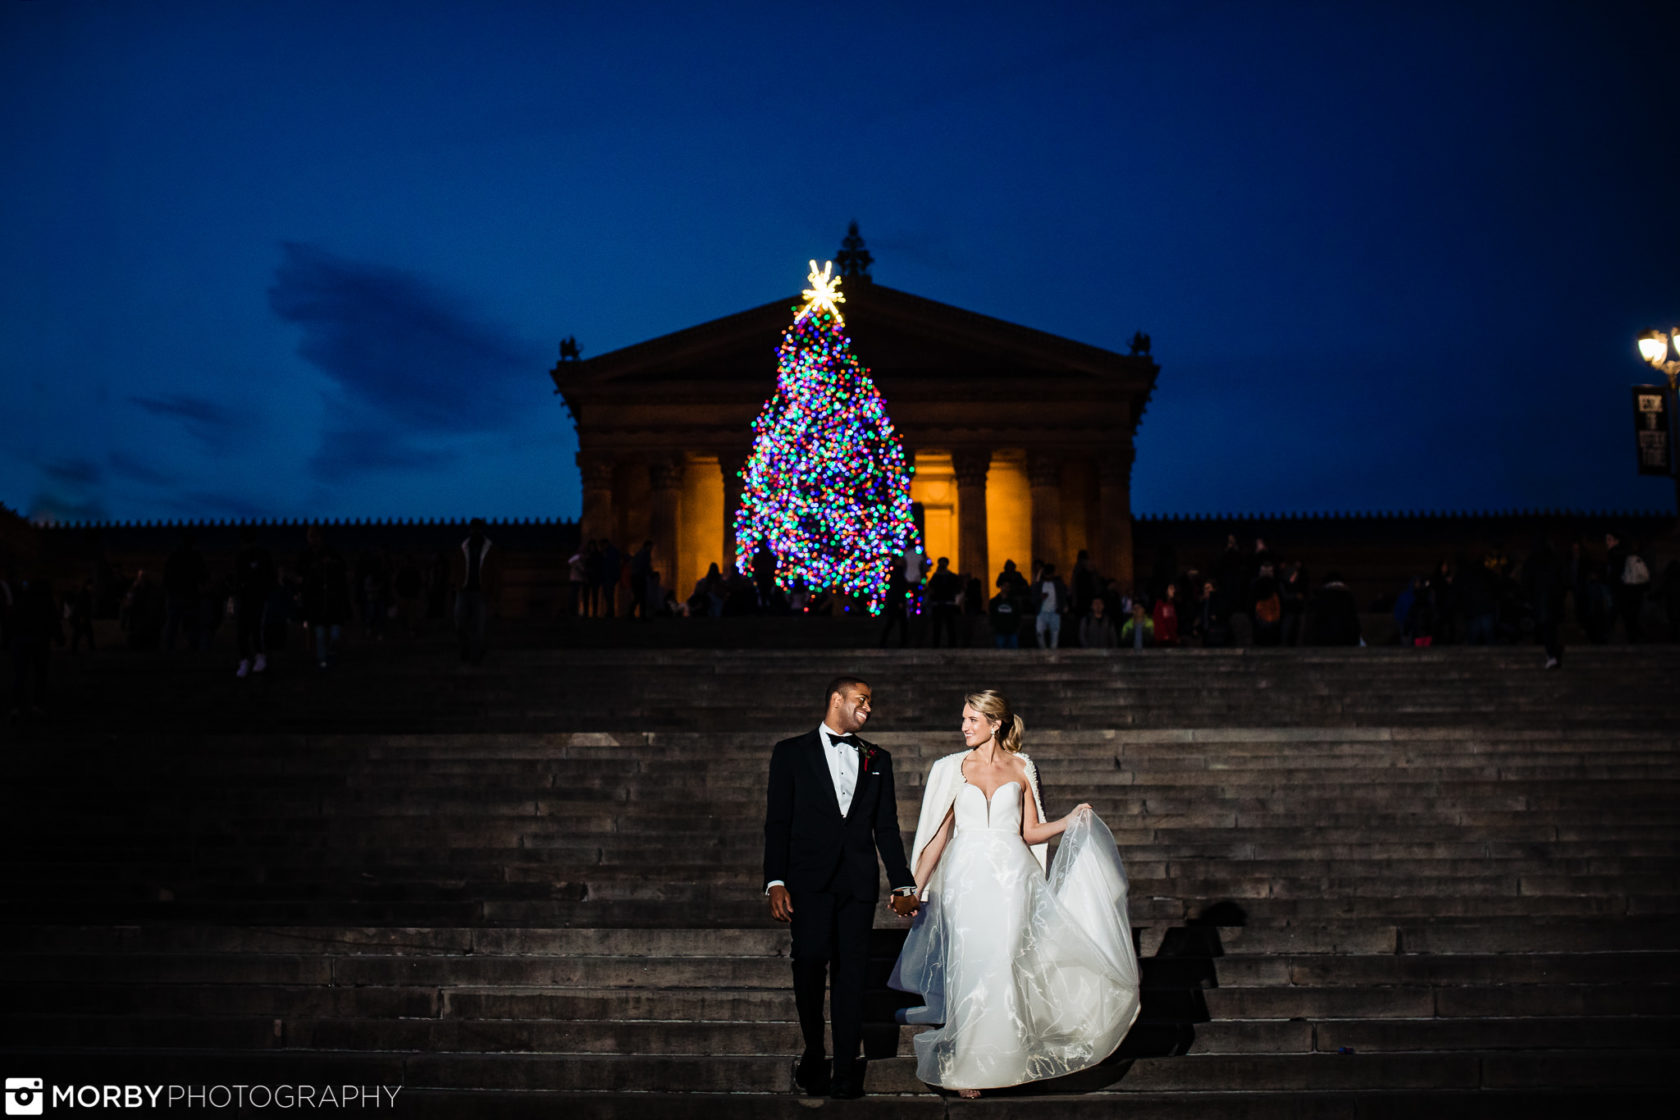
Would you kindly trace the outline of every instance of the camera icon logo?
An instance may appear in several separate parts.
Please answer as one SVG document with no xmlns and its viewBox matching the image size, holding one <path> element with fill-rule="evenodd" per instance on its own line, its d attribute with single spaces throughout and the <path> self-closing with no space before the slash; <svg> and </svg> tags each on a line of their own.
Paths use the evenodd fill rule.
<svg viewBox="0 0 1680 1120">
<path fill-rule="evenodd" d="M 20 1077 L 5 1079 L 5 1112 L 7 1116 L 20 1115 L 43 1115 L 44 1095 L 43 1079 L 39 1078 Z"/>
</svg>

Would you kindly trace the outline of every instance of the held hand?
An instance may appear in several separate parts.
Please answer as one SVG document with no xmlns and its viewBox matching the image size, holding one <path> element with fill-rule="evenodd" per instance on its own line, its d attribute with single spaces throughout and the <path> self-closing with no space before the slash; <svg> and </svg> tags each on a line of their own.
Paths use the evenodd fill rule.
<svg viewBox="0 0 1680 1120">
<path fill-rule="evenodd" d="M 903 918 L 913 918 L 919 911 L 919 904 L 917 896 L 893 895 L 890 900 L 890 905 L 895 914 Z"/>
<path fill-rule="evenodd" d="M 779 922 L 790 922 L 793 911 L 793 907 L 790 894 L 785 886 L 779 885 L 769 888 L 769 901 L 771 916 Z"/>
<path fill-rule="evenodd" d="M 1080 803 L 1068 814 L 1065 819 L 1069 824 L 1083 813 L 1088 813 L 1092 811 L 1092 806 L 1088 803 Z"/>
</svg>

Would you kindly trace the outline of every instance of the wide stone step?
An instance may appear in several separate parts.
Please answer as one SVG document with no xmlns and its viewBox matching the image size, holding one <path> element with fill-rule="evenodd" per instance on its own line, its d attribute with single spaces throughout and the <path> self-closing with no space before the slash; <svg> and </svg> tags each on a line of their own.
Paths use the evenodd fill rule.
<svg viewBox="0 0 1680 1120">
<path fill-rule="evenodd" d="M 1629 780 L 1603 778 L 1427 780 L 1369 775 L 1350 781 L 1311 780 L 1267 773 L 1233 781 L 1212 772 L 1201 782 L 1134 781 L 1122 772 L 1107 772 L 1088 780 L 1046 771 L 1040 783 L 1049 805 L 1071 795 L 1121 814 L 1182 812 L 1193 803 L 1239 809 L 1411 804 L 1420 815 L 1478 806 L 1523 809 L 1593 808 L 1611 801 L 1659 807 L 1680 790 L 1680 774 Z M 579 786 L 538 791 L 482 785 L 463 795 L 460 781 L 443 788 L 388 786 L 378 788 L 283 791 L 256 784 L 195 792 L 170 786 L 171 801 L 113 806 L 129 818 L 168 817 L 171 802 L 189 804 L 199 820 L 235 809 L 256 819 L 375 816 L 421 812 L 428 804 L 446 813 L 471 810 L 495 817 L 558 816 L 612 810 L 635 818 L 762 811 L 763 781 L 713 788 L 691 777 L 689 782 L 620 783 L 594 788 Z M 919 785 L 911 782 L 897 792 L 902 803 L 915 804 L 922 794 Z M 87 790 L 75 788 L 58 791 L 67 803 L 86 803 Z M 40 790 L 42 801 L 54 796 L 54 790 Z"/>
<path fill-rule="evenodd" d="M 95 953 L 124 952 L 312 953 L 333 956 L 458 955 L 707 957 L 715 955 L 787 958 L 790 943 L 786 927 L 763 921 L 752 928 L 547 928 L 348 926 L 80 925 L 0 925 L 0 949 L 10 952 Z M 1452 920 L 1396 925 L 1364 921 L 1323 921 L 1302 925 L 1269 925 L 1257 921 L 1243 926 L 1138 924 L 1133 929 L 1143 958 L 1165 955 L 1211 958 L 1229 954 L 1348 954 L 1362 956 L 1395 954 L 1634 953 L 1680 950 L 1674 927 L 1661 917 L 1607 922 L 1592 920 Z M 904 924 L 884 913 L 878 914 L 872 950 L 877 957 L 895 955 L 904 938 Z"/>
<path fill-rule="evenodd" d="M 0 981 L 77 983 L 82 981 L 312 983 L 375 987 L 495 985 L 657 989 L 787 987 L 787 961 L 767 956 L 573 956 L 416 955 L 243 954 L 184 952 L 150 954 L 131 951 L 116 955 L 17 953 L 0 963 Z M 1669 983 L 1680 982 L 1680 953 L 1442 956 L 1358 956 L 1224 955 L 1207 964 L 1196 959 L 1145 957 L 1140 962 L 1143 987 L 1193 987 L 1365 988 L 1369 987 Z M 875 970 L 883 984 L 893 957 L 876 957 Z"/>
<path fill-rule="evenodd" d="M 462 925 L 642 927 L 689 928 L 704 924 L 727 928 L 764 923 L 764 900 L 727 894 L 700 903 L 692 897 L 662 900 L 483 899 L 463 890 L 458 898 L 303 897 L 242 892 L 219 898 L 145 897 L 137 887 L 126 897 L 103 899 L 41 897 L 0 892 L 0 911 L 20 920 L 75 924 L 96 921 L 146 921 L 272 924 Z M 1201 898 L 1180 893 L 1142 898 L 1134 889 L 1128 910 L 1134 925 L 1195 920 L 1237 908 L 1244 919 L 1276 924 L 1352 919 L 1389 923 L 1407 919 L 1553 918 L 1671 916 L 1680 911 L 1680 901 L 1674 894 L 1601 897 L 1586 895 L 1536 895 L 1466 896 L 1245 898 L 1239 902 L 1217 895 Z"/>
<path fill-rule="evenodd" d="M 175 1015 L 71 1015 L 46 1013 L 17 1015 L 0 1024 L 0 1046 L 52 1045 L 112 1049 L 157 1046 L 203 1050 L 292 1049 L 312 1050 L 657 1055 L 797 1055 L 803 1044 L 796 1022 L 745 1023 L 526 1019 L 388 1019 Z M 1184 1023 L 1140 1019 L 1119 1049 L 1119 1058 L 1188 1054 L 1259 1054 L 1364 1052 L 1387 1053 L 1504 1049 L 1632 1050 L 1680 1042 L 1680 1017 L 1303 1020 L 1269 1020 Z M 897 1027 L 893 1053 L 912 1054 L 911 1037 L 927 1028 Z M 879 1048 L 888 1037 L 872 1024 L 869 1044 Z"/>
<path fill-rule="evenodd" d="M 645 879 L 650 853 L 599 849 L 518 849 L 481 851 L 474 860 L 462 852 L 380 852 L 378 861 L 363 853 L 341 851 L 252 853 L 241 850 L 204 854 L 189 863 L 131 854 L 122 862 L 110 862 L 108 852 L 89 852 L 82 859 L 50 858 L 8 870 L 17 883 L 57 884 L 168 879 L 180 891 L 192 885 L 235 882 L 307 884 L 351 880 L 390 883 L 584 882 L 593 891 L 606 888 L 620 875 Z M 1509 856 L 1454 860 L 1357 859 L 1148 859 L 1130 855 L 1124 863 L 1133 882 L 1156 884 L 1166 881 L 1211 882 L 1234 877 L 1288 882 L 1366 879 L 1426 885 L 1516 877 L 1521 889 L 1549 883 L 1555 888 L 1537 893 L 1596 893 L 1661 889 L 1661 883 L 1680 886 L 1680 859 L 1636 856 L 1571 859 Z M 762 852 L 695 849 L 666 862 L 666 873 L 693 882 L 738 886 L 752 880 Z"/>
</svg>

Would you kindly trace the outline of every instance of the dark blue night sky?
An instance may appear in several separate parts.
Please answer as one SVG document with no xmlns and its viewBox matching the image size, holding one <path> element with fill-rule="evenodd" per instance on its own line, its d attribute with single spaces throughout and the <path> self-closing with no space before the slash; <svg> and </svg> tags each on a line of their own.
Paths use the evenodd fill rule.
<svg viewBox="0 0 1680 1120">
<path fill-rule="evenodd" d="M 1514 508 L 1670 509 L 1672 483 L 1635 476 L 1628 385 L 1650 379 L 1633 346 L 1641 328 L 1680 324 L 1680 239 L 1672 202 L 1680 176 L 1680 4 L 1268 3 L 662 5 L 308 0 L 5 0 L 0 5 L 1 338 L 7 439 L 0 446 L 0 502 L 56 518 L 576 516 L 575 435 L 547 377 L 560 337 L 576 334 L 587 357 L 798 292 L 808 257 L 832 257 L 849 219 L 859 220 L 883 284 L 1111 349 L 1147 330 L 1164 371 L 1139 435 L 1133 506 L 1141 513 Z"/>
</svg>

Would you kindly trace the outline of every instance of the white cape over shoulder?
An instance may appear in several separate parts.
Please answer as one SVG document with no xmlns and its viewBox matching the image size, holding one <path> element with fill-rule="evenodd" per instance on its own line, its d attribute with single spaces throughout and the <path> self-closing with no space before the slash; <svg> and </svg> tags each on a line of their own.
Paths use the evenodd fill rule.
<svg viewBox="0 0 1680 1120">
<path fill-rule="evenodd" d="M 1138 964 L 1127 916 L 1127 879 L 1112 834 L 1094 813 L 1081 813 L 1062 835 L 1053 871 L 1045 876 L 1046 845 L 1027 846 L 1020 833 L 1025 798 L 1018 782 L 1005 783 L 989 798 L 962 779 L 960 751 L 936 762 L 930 772 L 911 860 L 913 869 L 948 813 L 954 810 L 955 824 L 888 984 L 920 995 L 925 1003 L 904 1013 L 906 1022 L 941 1025 L 914 1038 L 920 1079 L 930 1084 L 953 1088 L 995 1088 L 1058 1076 L 1094 1065 L 1112 1053 L 1138 1016 Z M 1030 790 L 1043 820 L 1035 766 L 1025 758 Z"/>
</svg>

